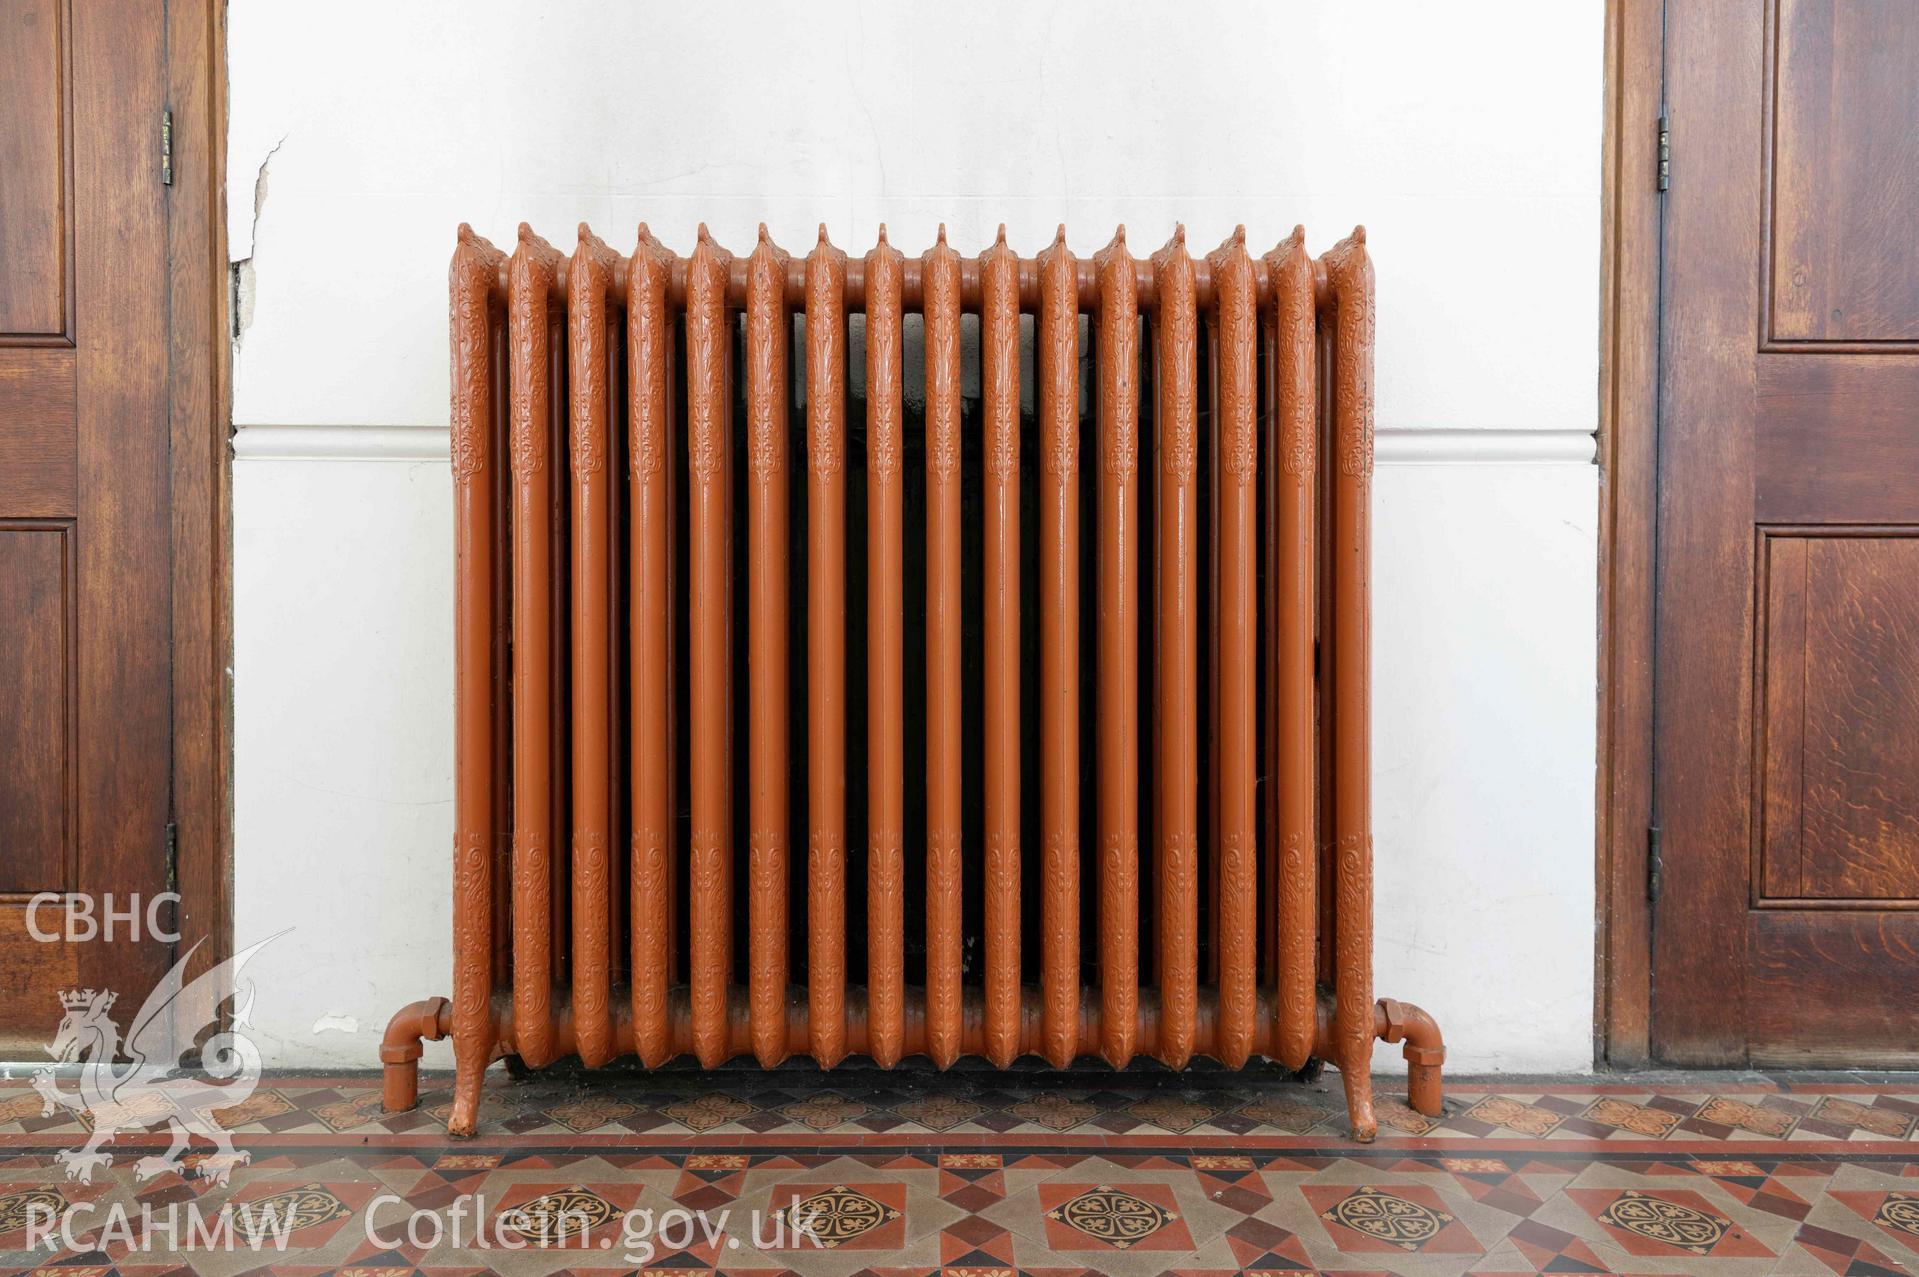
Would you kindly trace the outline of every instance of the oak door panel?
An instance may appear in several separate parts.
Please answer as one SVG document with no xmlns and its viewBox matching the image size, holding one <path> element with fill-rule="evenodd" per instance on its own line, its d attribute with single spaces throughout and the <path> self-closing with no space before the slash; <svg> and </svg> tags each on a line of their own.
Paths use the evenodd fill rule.
<svg viewBox="0 0 1919 1277">
<path fill-rule="evenodd" d="M 77 512 L 77 448 L 75 388 L 75 351 L 66 347 L 0 348 L 0 517 L 33 518 L 73 517 Z"/>
<path fill-rule="evenodd" d="M 1910 1067 L 1914 1056 L 1914 985 L 1886 978 L 1889 970 L 1909 972 L 1919 967 L 1919 912 L 1780 909 L 1755 912 L 1750 934 L 1750 1063 L 1758 1066 L 1887 1068 Z"/>
<path fill-rule="evenodd" d="M 4 180 L 0 180 L 0 340 L 60 338 L 66 334 L 70 279 L 68 269 L 69 228 L 66 216 L 68 179 L 64 7 L 58 0 L 0 0 L 0 85 L 5 85 L 5 105 L 0 111 L 0 156 L 5 158 Z"/>
<path fill-rule="evenodd" d="M 1900 0 L 1779 0 L 1771 59 L 1773 104 L 1771 145 L 1770 338 L 1775 342 L 1919 342 L 1919 259 L 1909 248 L 1919 219 L 1919 132 L 1906 123 L 1919 118 L 1919 6 Z"/>
<path fill-rule="evenodd" d="M 1845 535 L 1767 535 L 1763 591 L 1768 607 L 1759 666 L 1764 684 L 1763 903 L 1852 901 L 1859 904 L 1919 905 L 1919 529 L 1885 529 Z"/>
<path fill-rule="evenodd" d="M 0 895 L 34 891 L 65 881 L 72 858 L 71 822 L 71 741 L 72 573 L 69 525 L 0 524 L 0 654 L 0 707 L 0 760 L 0 849 Z"/>
</svg>

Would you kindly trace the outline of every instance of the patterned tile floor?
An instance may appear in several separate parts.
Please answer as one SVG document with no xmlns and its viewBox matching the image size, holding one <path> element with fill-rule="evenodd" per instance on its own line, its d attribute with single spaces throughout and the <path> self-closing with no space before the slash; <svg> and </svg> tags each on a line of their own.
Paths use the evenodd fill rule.
<svg viewBox="0 0 1919 1277">
<path fill-rule="evenodd" d="M 1671 1080 L 1453 1081 L 1442 1120 L 1412 1114 L 1382 1077 L 1382 1139 L 1370 1148 L 1349 1143 L 1336 1074 L 1307 1085 L 1254 1075 L 817 1074 L 729 1072 L 490 1078 L 477 1139 L 456 1145 L 443 1138 L 446 1079 L 428 1079 L 417 1112 L 382 1114 L 375 1077 L 272 1077 L 222 1120 L 251 1158 L 223 1185 L 166 1171 L 141 1181 L 135 1162 L 165 1147 L 161 1131 L 121 1138 L 112 1164 L 86 1184 L 68 1181 L 55 1155 L 85 1138 L 70 1114 L 42 1117 L 40 1098 L 18 1081 L 0 1081 L 0 1261 L 8 1271 L 399 1274 L 546 1273 L 981 1275 L 1327 1273 L 1907 1274 L 1919 1271 L 1919 1078 L 1848 1079 L 1702 1075 Z M 53 1214 L 68 1222 L 66 1242 L 30 1250 L 28 1229 Z"/>
</svg>

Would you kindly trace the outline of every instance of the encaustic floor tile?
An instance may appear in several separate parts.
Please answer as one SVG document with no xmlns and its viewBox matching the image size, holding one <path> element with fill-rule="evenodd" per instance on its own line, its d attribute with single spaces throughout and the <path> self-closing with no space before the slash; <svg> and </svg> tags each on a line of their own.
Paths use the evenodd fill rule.
<svg viewBox="0 0 1919 1277">
<path fill-rule="evenodd" d="M 1348 1140 L 1336 1081 L 1286 1086 L 1266 1078 L 989 1074 L 726 1072 L 490 1077 L 475 1140 L 445 1140 L 446 1079 L 427 1079 L 416 1111 L 385 1114 L 376 1076 L 273 1077 L 220 1117 L 249 1159 L 221 1183 L 198 1145 L 178 1171 L 151 1172 L 165 1132 L 123 1133 L 87 1183 L 69 1177 L 62 1157 L 88 1134 L 69 1112 L 48 1116 L 25 1085 L 0 1082 L 0 1263 L 8 1271 L 243 1274 L 594 1273 L 876 1275 L 1305 1273 L 1430 1275 L 1519 1273 L 1888 1274 L 1919 1272 L 1919 1084 L 1706 1079 L 1694 1086 L 1586 1079 L 1512 1084 L 1450 1083 L 1446 1113 L 1425 1118 L 1384 1088 L 1379 1142 L 1363 1147 Z"/>
</svg>

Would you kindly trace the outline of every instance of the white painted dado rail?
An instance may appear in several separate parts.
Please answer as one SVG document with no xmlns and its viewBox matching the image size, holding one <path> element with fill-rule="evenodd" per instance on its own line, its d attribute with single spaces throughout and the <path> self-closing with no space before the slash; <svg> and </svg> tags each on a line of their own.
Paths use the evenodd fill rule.
<svg viewBox="0 0 1919 1277">
<path fill-rule="evenodd" d="M 237 426 L 232 442 L 236 460 L 445 462 L 449 455 L 449 432 L 442 426 L 257 424 Z M 1595 435 L 1579 430 L 1442 429 L 1380 428 L 1376 435 L 1376 461 L 1381 464 L 1418 465 L 1444 464 L 1517 465 L 1561 464 L 1586 465 L 1596 461 Z"/>
</svg>

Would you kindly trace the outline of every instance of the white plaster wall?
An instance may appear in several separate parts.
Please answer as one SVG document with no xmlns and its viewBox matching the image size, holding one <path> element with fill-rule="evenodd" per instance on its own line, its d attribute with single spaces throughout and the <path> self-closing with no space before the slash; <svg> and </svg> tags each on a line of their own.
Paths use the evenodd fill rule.
<svg viewBox="0 0 1919 1277">
<path fill-rule="evenodd" d="M 268 953 L 257 1017 L 272 1064 L 366 1066 L 393 1007 L 447 987 L 450 811 L 450 507 L 446 466 L 445 267 L 461 220 L 505 245 L 522 217 L 563 247 L 582 218 L 623 249 L 640 220 L 683 249 L 703 219 L 722 242 L 744 250 L 762 219 L 789 249 L 805 250 L 822 220 L 842 247 L 863 252 L 883 219 L 895 245 L 917 252 L 942 220 L 963 253 L 983 248 L 1002 219 L 1022 252 L 1038 250 L 1062 220 L 1089 253 L 1123 220 L 1136 253 L 1159 245 L 1179 219 L 1202 250 L 1243 222 L 1261 247 L 1303 221 L 1315 252 L 1363 220 L 1380 277 L 1376 690 L 1379 987 L 1441 1016 L 1456 1069 L 1584 1069 L 1591 1064 L 1596 489 L 1590 434 L 1596 423 L 1602 30 L 1600 0 L 1456 4 L 1013 4 L 958 6 L 687 4 L 338 3 L 318 9 L 236 0 L 230 6 L 229 228 L 241 306 L 235 361 L 236 929 L 241 941 L 293 927 Z M 321 1016 L 344 1017 L 359 1029 L 312 1031 Z"/>
</svg>

